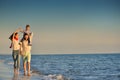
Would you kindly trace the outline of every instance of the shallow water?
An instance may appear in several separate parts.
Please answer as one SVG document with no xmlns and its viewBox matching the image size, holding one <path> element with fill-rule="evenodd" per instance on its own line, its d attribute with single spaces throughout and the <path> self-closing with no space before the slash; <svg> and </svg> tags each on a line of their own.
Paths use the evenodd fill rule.
<svg viewBox="0 0 120 80">
<path fill-rule="evenodd" d="M 32 71 L 40 75 L 41 77 L 41 79 L 46 79 L 53 80 L 57 77 L 61 76 L 67 78 L 65 79 L 76 80 L 120 80 L 120 54 L 67 54 L 65 55 L 32 55 L 32 59 L 31 64 Z M 0 60 L 5 60 L 5 64 L 12 66 L 13 65 L 12 61 L 12 57 L 10 55 L 8 56 L 0 56 Z M 19 71 L 23 72 L 22 67 L 21 70 Z M 22 66 L 22 62 L 21 65 Z"/>
</svg>

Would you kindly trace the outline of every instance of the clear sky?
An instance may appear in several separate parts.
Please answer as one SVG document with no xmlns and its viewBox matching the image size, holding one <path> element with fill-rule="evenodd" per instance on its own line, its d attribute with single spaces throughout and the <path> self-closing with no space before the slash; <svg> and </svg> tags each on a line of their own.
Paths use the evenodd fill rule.
<svg viewBox="0 0 120 80">
<path fill-rule="evenodd" d="M 63 54 L 70 53 L 68 54 L 81 53 L 119 53 L 120 51 L 120 0 L 0 0 L 0 54 L 11 54 L 12 49 L 9 49 L 10 41 L 8 38 L 11 34 L 14 31 L 19 27 L 25 28 L 26 23 L 31 25 L 31 30 L 33 31 L 34 35 L 33 41 L 32 54 Z"/>
</svg>

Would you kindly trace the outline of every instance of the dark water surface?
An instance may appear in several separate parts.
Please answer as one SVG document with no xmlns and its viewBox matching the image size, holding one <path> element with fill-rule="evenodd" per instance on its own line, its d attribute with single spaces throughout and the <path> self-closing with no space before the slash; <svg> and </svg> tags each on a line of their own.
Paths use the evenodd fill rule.
<svg viewBox="0 0 120 80">
<path fill-rule="evenodd" d="M 34 70 L 40 74 L 47 76 L 54 75 L 61 75 L 68 79 L 73 80 L 120 80 L 120 54 L 66 54 L 64 55 L 32 55 L 31 68 L 31 70 Z M 1 55 L 0 58 L 0 60 L 4 60 L 6 65 L 12 66 L 13 64 L 12 56 L 10 55 Z M 23 71 L 21 67 L 21 73 Z M 22 60 L 21 62 L 21 66 L 22 66 Z"/>
</svg>

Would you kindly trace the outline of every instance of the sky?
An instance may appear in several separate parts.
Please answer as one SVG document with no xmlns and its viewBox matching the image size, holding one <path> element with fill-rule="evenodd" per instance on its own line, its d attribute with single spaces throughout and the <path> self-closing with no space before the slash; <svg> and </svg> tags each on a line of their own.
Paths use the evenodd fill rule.
<svg viewBox="0 0 120 80">
<path fill-rule="evenodd" d="M 104 53 L 120 53 L 120 1 L 118 0 L 0 0 L 0 54 L 11 54 L 12 51 L 13 50 L 9 48 L 10 42 L 8 38 L 16 29 L 20 27 L 24 29 L 25 29 L 26 24 L 29 24 L 31 26 L 31 30 L 34 34 L 32 46 L 32 54 L 73 54 Z M 23 34 L 19 33 L 21 39 L 22 35 Z"/>
</svg>

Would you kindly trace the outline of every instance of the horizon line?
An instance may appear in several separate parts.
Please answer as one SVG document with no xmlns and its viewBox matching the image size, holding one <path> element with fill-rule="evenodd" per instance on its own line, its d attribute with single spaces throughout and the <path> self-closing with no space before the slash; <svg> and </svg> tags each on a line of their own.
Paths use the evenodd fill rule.
<svg viewBox="0 0 120 80">
<path fill-rule="evenodd" d="M 87 54 L 120 54 L 120 52 L 109 52 L 111 53 L 107 52 L 103 52 L 99 53 L 35 53 L 30 55 L 66 55 L 79 54 L 84 54 L 82 55 Z M 10 54 L 0 54 L 1 55 L 12 55 Z"/>
</svg>

